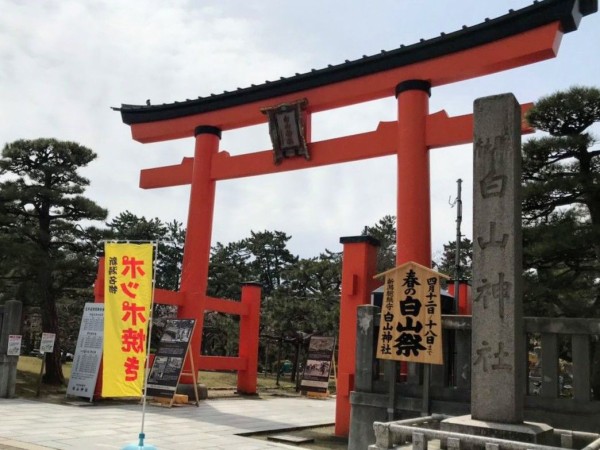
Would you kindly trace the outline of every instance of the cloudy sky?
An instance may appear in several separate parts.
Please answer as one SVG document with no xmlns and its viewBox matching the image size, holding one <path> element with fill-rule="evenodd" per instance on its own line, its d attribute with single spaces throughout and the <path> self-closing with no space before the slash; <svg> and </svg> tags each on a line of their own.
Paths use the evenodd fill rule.
<svg viewBox="0 0 600 450">
<path fill-rule="evenodd" d="M 189 187 L 139 190 L 139 169 L 180 163 L 182 157 L 193 155 L 193 138 L 154 144 L 140 144 L 131 139 L 130 131 L 111 106 L 179 101 L 242 87 L 380 52 L 460 29 L 463 24 L 472 25 L 531 4 L 526 0 L 483 2 L 479 0 L 380 0 L 368 2 L 333 0 L 276 1 L 194 0 L 77 0 L 0 0 L 0 143 L 44 137 L 75 141 L 93 149 L 99 156 L 83 173 L 92 181 L 86 195 L 110 210 L 110 218 L 126 210 L 148 217 L 187 222 Z M 309 170 L 220 182 L 217 187 L 213 242 L 228 243 L 248 236 L 251 230 L 281 230 L 291 235 L 290 250 L 304 257 L 316 256 L 322 249 L 340 250 L 339 237 L 359 234 L 364 226 L 373 224 L 386 214 L 395 214 L 395 158 L 388 157 Z M 469 114 L 476 97 L 512 92 L 522 104 L 573 85 L 599 86 L 600 60 L 600 13 L 584 18 L 579 30 L 564 36 L 558 58 L 483 78 L 432 89 L 430 112 L 444 109 L 451 115 Z M 455 198 L 457 178 L 463 178 L 464 221 L 463 232 L 471 238 L 472 159 L 469 145 L 435 150 L 431 153 L 433 246 L 434 257 L 455 234 L 455 210 L 449 206 L 449 197 Z M 375 129 L 379 121 L 396 120 L 395 98 L 318 114 L 313 117 L 313 141 Z M 220 148 L 234 154 L 271 148 L 266 125 L 224 133 Z"/>
</svg>

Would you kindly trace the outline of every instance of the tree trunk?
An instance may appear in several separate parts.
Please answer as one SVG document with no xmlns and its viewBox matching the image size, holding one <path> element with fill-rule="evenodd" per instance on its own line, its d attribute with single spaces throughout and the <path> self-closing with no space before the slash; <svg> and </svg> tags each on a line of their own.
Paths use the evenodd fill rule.
<svg viewBox="0 0 600 450">
<path fill-rule="evenodd" d="M 53 333 L 56 335 L 54 346 L 54 352 L 45 354 L 46 373 L 43 379 L 46 384 L 57 385 L 65 385 L 65 379 L 62 370 L 62 365 L 60 347 L 58 316 L 55 299 L 51 291 L 51 271 L 49 263 L 45 263 L 40 270 L 40 286 L 42 290 L 42 328 L 44 332 Z"/>
<path fill-rule="evenodd" d="M 65 385 L 65 379 L 62 370 L 62 364 L 60 350 L 60 341 L 58 332 L 59 328 L 58 323 L 58 315 L 56 305 L 56 300 L 53 292 L 52 279 L 52 263 L 50 253 L 50 244 L 51 240 L 50 231 L 50 208 L 49 204 L 44 204 L 41 209 L 39 219 L 39 245 L 42 252 L 38 276 L 39 285 L 42 301 L 42 328 L 44 332 L 55 333 L 54 352 L 46 354 L 46 373 L 43 379 L 46 384 L 57 385 Z"/>
<path fill-rule="evenodd" d="M 592 341 L 592 359 L 591 363 L 592 369 L 591 381 L 593 394 L 592 397 L 593 400 L 600 400 L 600 337 L 596 336 L 596 339 Z"/>
<path fill-rule="evenodd" d="M 296 380 L 298 364 L 299 364 L 299 359 L 300 347 L 302 340 L 301 336 L 297 333 L 296 335 L 295 348 L 296 346 L 295 351 L 293 363 L 291 372 L 290 381 L 294 382 Z"/>
</svg>

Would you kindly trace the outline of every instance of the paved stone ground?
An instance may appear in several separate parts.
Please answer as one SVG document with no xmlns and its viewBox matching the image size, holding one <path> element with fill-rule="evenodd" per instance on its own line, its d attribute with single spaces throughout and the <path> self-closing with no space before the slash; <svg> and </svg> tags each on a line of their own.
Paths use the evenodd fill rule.
<svg viewBox="0 0 600 450">
<path fill-rule="evenodd" d="M 147 405 L 145 420 L 146 443 L 156 446 L 159 450 L 184 449 L 232 449 L 258 450 L 296 447 L 245 437 L 238 434 L 274 430 L 281 430 L 334 423 L 335 409 L 335 399 L 315 400 L 303 398 L 236 398 L 229 399 L 203 400 L 199 407 L 187 406 L 168 408 Z M 39 450 L 55 449 L 74 450 L 94 450 L 120 449 L 125 445 L 136 442 L 141 427 L 142 409 L 138 404 L 78 406 L 45 403 L 20 399 L 0 399 L 0 449 L 12 450 L 16 449 Z"/>
</svg>

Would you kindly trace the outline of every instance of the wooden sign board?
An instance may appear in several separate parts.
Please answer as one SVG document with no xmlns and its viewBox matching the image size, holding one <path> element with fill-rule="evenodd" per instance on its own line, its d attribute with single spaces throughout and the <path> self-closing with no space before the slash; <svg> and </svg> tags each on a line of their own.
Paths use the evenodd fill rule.
<svg viewBox="0 0 600 450">
<path fill-rule="evenodd" d="M 443 364 L 440 283 L 440 279 L 446 276 L 413 262 L 409 262 L 375 277 L 385 277 L 384 291 L 376 358 L 432 364 Z"/>
</svg>

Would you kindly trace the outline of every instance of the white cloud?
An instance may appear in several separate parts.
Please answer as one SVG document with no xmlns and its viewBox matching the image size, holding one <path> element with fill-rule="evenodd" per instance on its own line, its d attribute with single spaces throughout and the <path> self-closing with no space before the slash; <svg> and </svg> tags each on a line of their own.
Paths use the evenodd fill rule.
<svg viewBox="0 0 600 450">
<path fill-rule="evenodd" d="M 363 3 L 338 0 L 291 3 L 267 0 L 261 2 L 152 0 L 119 2 L 115 0 L 26 2 L 3 0 L 0 25 L 0 142 L 47 136 L 76 141 L 93 149 L 100 156 L 84 173 L 92 180 L 88 195 L 115 215 L 127 209 L 139 215 L 186 222 L 189 187 L 178 187 L 144 191 L 138 188 L 139 169 L 180 163 L 182 156 L 193 156 L 193 139 L 145 145 L 132 141 L 129 129 L 109 107 L 126 103 L 143 104 L 149 98 L 155 104 L 222 92 L 352 59 L 454 30 L 529 4 L 529 0 L 512 0 L 498 3 L 464 0 L 460 2 L 430 1 L 424 9 L 421 2 L 378 1 L 366 8 Z M 390 157 L 311 170 L 222 182 L 218 184 L 213 240 L 227 242 L 249 236 L 250 230 L 277 229 L 292 235 L 291 250 L 304 256 L 314 256 L 325 248 L 340 250 L 339 236 L 359 234 L 362 228 L 395 211 L 395 159 Z M 469 113 L 476 97 L 512 91 L 523 103 L 574 84 L 597 85 L 600 57 L 594 46 L 600 39 L 599 14 L 584 18 L 579 31 L 565 36 L 559 56 L 553 60 L 478 79 L 433 89 L 430 111 L 445 109 L 452 115 Z M 464 179 L 464 233 L 470 237 L 471 158 L 469 146 L 434 150 L 431 156 L 433 249 L 455 237 L 455 212 L 448 204 L 448 196 L 455 197 L 457 177 Z M 395 120 L 396 101 L 392 98 L 313 116 L 313 139 L 318 140 L 376 129 L 378 121 Z M 266 126 L 226 132 L 220 146 L 233 154 L 270 148 Z"/>
</svg>

